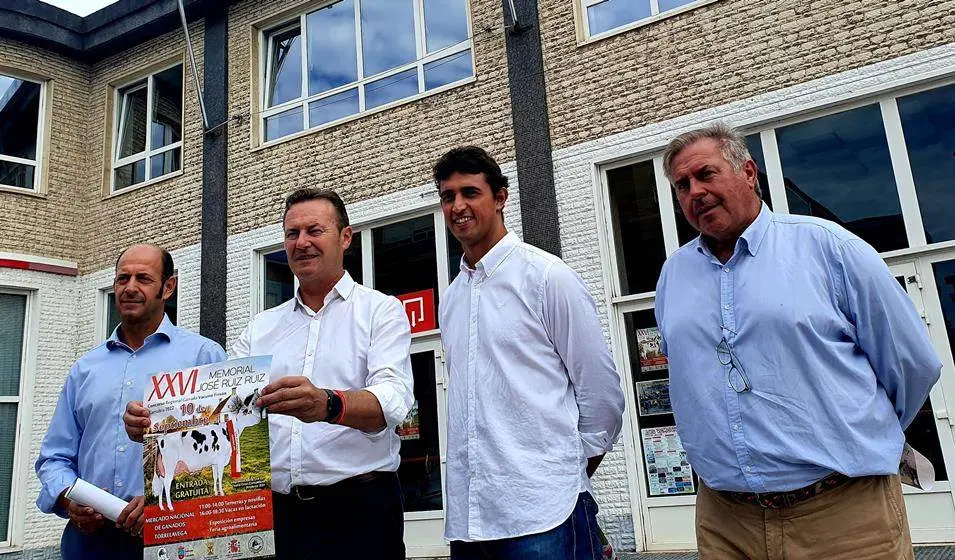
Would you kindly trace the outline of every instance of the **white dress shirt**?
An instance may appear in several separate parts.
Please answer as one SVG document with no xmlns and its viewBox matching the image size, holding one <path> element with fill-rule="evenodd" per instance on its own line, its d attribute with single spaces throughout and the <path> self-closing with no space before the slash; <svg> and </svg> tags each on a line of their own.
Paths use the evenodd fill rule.
<svg viewBox="0 0 955 560">
<path fill-rule="evenodd" d="M 441 329 L 449 370 L 446 537 L 451 540 L 478 541 L 515 537 L 551 530 L 571 515 L 580 492 L 591 489 L 586 473 L 587 458 L 609 452 L 620 433 L 624 403 L 622 389 L 598 319 L 594 302 L 581 278 L 558 258 L 518 240 L 515 234 L 509 232 L 471 270 L 462 259 L 461 271 L 441 301 Z"/>
<path fill-rule="evenodd" d="M 388 426 L 376 434 L 367 434 L 356 429 L 322 422 L 306 423 L 287 415 L 269 415 L 272 489 L 282 493 L 289 493 L 294 485 L 328 485 L 350 477 L 374 471 L 396 471 L 398 467 L 400 442 L 394 428 L 403 421 L 413 403 L 413 380 L 410 359 L 410 327 L 403 307 L 399 300 L 358 284 L 346 273 L 326 297 L 322 309 L 315 313 L 301 301 L 299 296 L 276 307 L 257 314 L 246 328 L 232 349 L 232 356 L 272 355 L 270 381 L 287 376 L 307 376 L 316 387 L 340 390 L 365 389 L 376 395 Z"/>
</svg>

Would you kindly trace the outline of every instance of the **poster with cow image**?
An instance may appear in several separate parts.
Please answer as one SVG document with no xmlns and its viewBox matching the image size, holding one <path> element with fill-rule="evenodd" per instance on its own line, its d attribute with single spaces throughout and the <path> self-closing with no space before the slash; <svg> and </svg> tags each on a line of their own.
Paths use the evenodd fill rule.
<svg viewBox="0 0 955 560">
<path fill-rule="evenodd" d="M 268 382 L 271 356 L 255 356 L 153 375 L 148 382 L 143 401 L 149 410 L 152 423 L 144 436 L 145 522 L 143 535 L 145 559 L 243 559 L 275 556 L 274 546 L 268 420 L 265 411 L 255 406 L 261 390 Z"/>
</svg>

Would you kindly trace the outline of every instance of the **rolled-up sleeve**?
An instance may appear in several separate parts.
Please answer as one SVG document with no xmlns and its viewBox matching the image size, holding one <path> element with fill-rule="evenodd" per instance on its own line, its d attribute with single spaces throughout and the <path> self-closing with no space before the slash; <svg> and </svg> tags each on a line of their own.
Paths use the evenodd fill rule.
<svg viewBox="0 0 955 560">
<path fill-rule="evenodd" d="M 374 313 L 371 339 L 367 362 L 368 370 L 365 389 L 376 397 L 382 409 L 386 425 L 384 429 L 373 434 L 365 434 L 371 437 L 377 437 L 396 427 L 405 419 L 414 401 L 413 384 L 413 376 L 410 357 L 410 327 L 401 302 L 395 298 L 389 298 L 386 303 L 379 306 Z"/>
<path fill-rule="evenodd" d="M 74 414 L 76 365 L 69 374 L 62 390 L 50 425 L 41 445 L 39 455 L 35 465 L 36 473 L 41 484 L 41 489 L 36 502 L 37 507 L 44 513 L 55 513 L 61 517 L 66 517 L 66 512 L 57 506 L 57 501 L 62 492 L 73 485 L 78 477 L 77 459 L 82 431 Z"/>
<path fill-rule="evenodd" d="M 926 325 L 919 315 L 905 290 L 901 287 L 876 251 L 862 240 L 852 239 L 841 244 L 842 271 L 849 317 L 855 327 L 857 343 L 869 359 L 876 377 L 894 406 L 903 429 L 909 425 L 927 398 L 931 389 L 939 378 L 942 365 L 931 341 Z"/>
<path fill-rule="evenodd" d="M 586 455 L 592 457 L 609 452 L 618 438 L 622 427 L 624 400 L 619 378 L 599 321 L 595 303 L 582 279 L 566 265 L 554 264 L 549 270 L 543 292 L 542 309 L 545 327 L 567 370 L 574 389 L 579 412 L 578 427 Z"/>
</svg>

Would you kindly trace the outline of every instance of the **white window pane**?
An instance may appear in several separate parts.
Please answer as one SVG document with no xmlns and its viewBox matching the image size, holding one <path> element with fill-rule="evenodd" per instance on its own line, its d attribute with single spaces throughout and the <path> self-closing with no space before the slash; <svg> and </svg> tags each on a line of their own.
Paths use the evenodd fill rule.
<svg viewBox="0 0 955 560">
<path fill-rule="evenodd" d="M 156 149 L 177 142 L 181 140 L 182 120 L 182 106 L 183 94 L 182 90 L 183 78 L 183 65 L 179 65 L 156 74 L 153 78 L 154 91 L 153 96 L 153 112 L 151 130 L 150 149 Z"/>
<path fill-rule="evenodd" d="M 26 306 L 26 295 L 0 293 L 0 396 L 15 396 L 19 394 L 20 379 L 22 364 L 22 353 Z"/>
<path fill-rule="evenodd" d="M 878 103 L 776 129 L 776 134 L 790 213 L 816 216 L 836 222 L 868 242 L 881 252 L 905 248 L 908 243 L 881 113 Z"/>
<path fill-rule="evenodd" d="M 590 6 L 587 10 L 588 21 L 591 35 L 595 35 L 651 16 L 649 0 L 606 0 L 603 2 Z"/>
<path fill-rule="evenodd" d="M 146 173 L 145 158 L 135 162 L 115 168 L 115 172 L 114 189 L 116 190 L 128 187 L 145 181 L 145 171 Z"/>
<path fill-rule="evenodd" d="M 663 12 L 674 9 L 693 3 L 698 0 L 658 0 L 660 12 Z"/>
<path fill-rule="evenodd" d="M 418 84 L 417 69 L 413 68 L 370 83 L 365 86 L 365 100 L 366 110 L 418 94 Z"/>
<path fill-rule="evenodd" d="M 354 0 L 344 0 L 306 15 L 308 43 L 308 74 L 310 95 L 330 90 L 356 81 L 358 77 Z"/>
<path fill-rule="evenodd" d="M 266 141 L 277 139 L 303 130 L 304 126 L 303 115 L 303 111 L 301 105 L 265 119 L 265 135 Z"/>
<path fill-rule="evenodd" d="M 424 9 L 427 51 L 431 53 L 466 40 L 468 36 L 467 18 L 465 0 L 424 0 Z"/>
<path fill-rule="evenodd" d="M 16 422 L 18 405 L 13 403 L 0 403 L 0 541 L 9 540 L 9 521 L 10 501 L 12 489 L 12 477 L 14 458 L 16 431 Z"/>
<path fill-rule="evenodd" d="M 0 74 L 0 154 L 26 159 L 36 159 L 39 110 L 41 86 L 36 83 L 28 82 Z"/>
<path fill-rule="evenodd" d="M 181 167 L 181 148 L 174 148 L 150 158 L 150 178 L 154 178 L 178 171 Z"/>
<path fill-rule="evenodd" d="M 413 0 L 369 0 L 361 3 L 362 45 L 364 76 L 371 76 L 389 70 L 416 60 L 414 9 Z"/>
<path fill-rule="evenodd" d="M 35 166 L 0 160 L 0 185 L 18 187 L 29 189 L 35 188 Z"/>
<path fill-rule="evenodd" d="M 359 112 L 359 99 L 357 88 L 320 99 L 313 102 L 309 103 L 309 123 L 310 127 L 315 127 L 355 114 Z"/>
<path fill-rule="evenodd" d="M 300 32 L 298 28 L 273 35 L 271 45 L 269 76 L 269 91 L 268 106 L 274 106 L 301 97 L 302 93 L 302 60 Z"/>
<path fill-rule="evenodd" d="M 472 76 L 473 74 L 473 68 L 470 49 L 469 49 L 427 64 L 424 68 L 426 90 L 437 88 Z"/>
<path fill-rule="evenodd" d="M 121 92 L 120 99 L 122 115 L 119 122 L 118 141 L 119 148 L 117 158 L 119 159 L 139 153 L 146 149 L 146 139 L 147 87 L 135 86 L 135 88 Z"/>
</svg>

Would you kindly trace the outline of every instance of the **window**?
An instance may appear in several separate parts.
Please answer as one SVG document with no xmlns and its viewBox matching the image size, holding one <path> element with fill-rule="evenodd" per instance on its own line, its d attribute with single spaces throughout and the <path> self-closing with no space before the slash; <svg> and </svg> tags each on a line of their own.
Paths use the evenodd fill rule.
<svg viewBox="0 0 955 560">
<path fill-rule="evenodd" d="M 463 81 L 474 75 L 466 0 L 339 0 L 264 33 L 262 140 L 271 141 L 305 130 L 333 123 L 354 115 Z"/>
<path fill-rule="evenodd" d="M 15 509 L 14 490 L 15 465 L 18 464 L 18 454 L 27 450 L 17 449 L 24 441 L 18 441 L 19 416 L 23 414 L 21 410 L 22 385 L 25 356 L 25 347 L 28 301 L 28 295 L 22 293 L 0 292 L 0 543 L 9 543 L 11 539 L 12 513 Z"/>
<path fill-rule="evenodd" d="M 115 295 L 111 287 L 102 291 L 104 297 L 103 302 L 104 311 L 103 312 L 104 328 L 100 335 L 101 339 L 104 340 L 111 336 L 113 332 L 120 323 L 121 319 L 115 305 Z M 166 301 L 165 308 L 165 312 L 174 326 L 178 321 L 178 286 L 168 301 Z"/>
<path fill-rule="evenodd" d="M 699 3 L 698 0 L 581 0 L 581 4 L 585 22 L 586 36 L 591 37 L 667 12 L 695 3 Z"/>
<path fill-rule="evenodd" d="M 0 74 L 0 185 L 36 191 L 38 186 L 41 128 L 41 104 L 43 87 L 41 83 L 12 76 Z"/>
<path fill-rule="evenodd" d="M 182 166 L 183 73 L 182 63 L 151 75 L 144 79 L 117 89 L 112 172 L 112 191 L 117 191 L 179 171 Z"/>
</svg>

